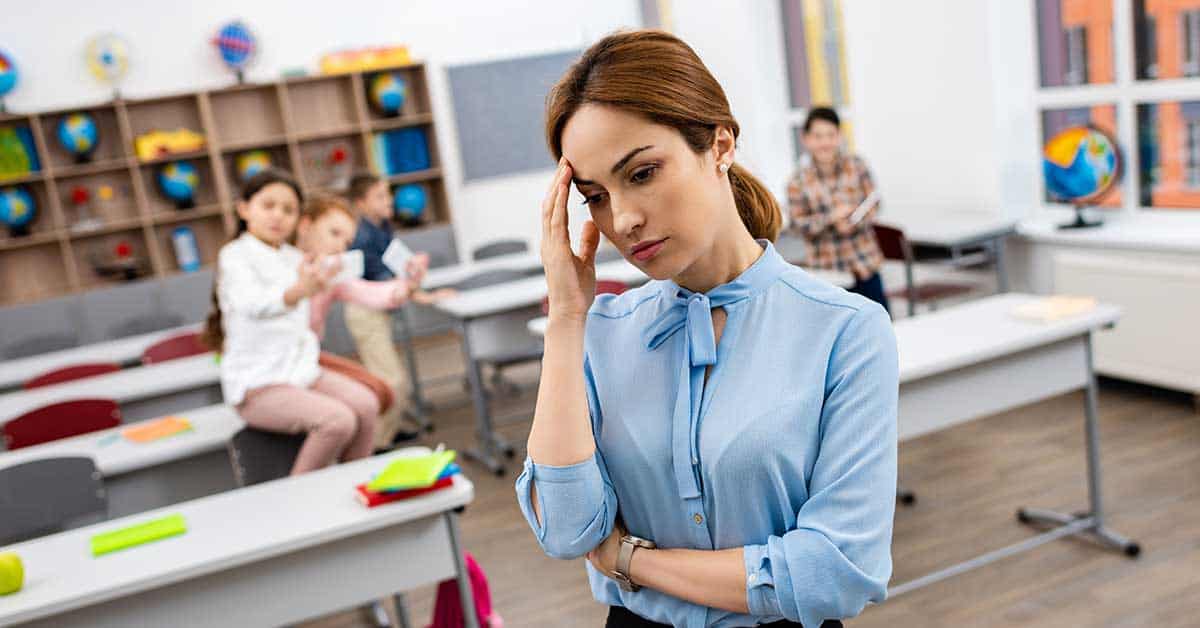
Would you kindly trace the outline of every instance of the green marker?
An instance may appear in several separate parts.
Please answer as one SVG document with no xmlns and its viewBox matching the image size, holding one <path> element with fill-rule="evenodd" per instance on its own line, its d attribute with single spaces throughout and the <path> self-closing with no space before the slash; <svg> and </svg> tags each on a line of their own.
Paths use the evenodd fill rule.
<svg viewBox="0 0 1200 628">
<path fill-rule="evenodd" d="M 182 534 L 187 531 L 186 523 L 182 515 L 176 514 L 120 529 L 95 535 L 91 539 L 91 548 L 93 556 L 98 556 L 166 538 Z"/>
</svg>

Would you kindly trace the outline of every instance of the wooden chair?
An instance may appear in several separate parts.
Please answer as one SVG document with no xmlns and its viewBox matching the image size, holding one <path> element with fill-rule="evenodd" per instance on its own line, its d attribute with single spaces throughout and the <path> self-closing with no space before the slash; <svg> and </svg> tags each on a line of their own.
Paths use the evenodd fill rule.
<svg viewBox="0 0 1200 628">
<path fill-rule="evenodd" d="M 121 412 L 116 402 L 108 399 L 78 399 L 54 404 L 30 411 L 8 422 L 1 428 L 6 448 L 12 450 L 115 427 L 121 424 Z"/>
<path fill-rule="evenodd" d="M 934 309 L 938 301 L 966 294 L 973 290 L 974 286 L 970 284 L 947 282 L 927 282 L 917 283 L 914 278 L 914 269 L 915 259 L 911 245 L 901 229 L 876 223 L 873 227 L 876 240 L 885 259 L 904 262 L 906 283 L 904 288 L 888 292 L 888 297 L 902 299 L 907 302 L 907 312 L 910 317 L 915 315 L 917 304 L 927 303 Z"/>
</svg>

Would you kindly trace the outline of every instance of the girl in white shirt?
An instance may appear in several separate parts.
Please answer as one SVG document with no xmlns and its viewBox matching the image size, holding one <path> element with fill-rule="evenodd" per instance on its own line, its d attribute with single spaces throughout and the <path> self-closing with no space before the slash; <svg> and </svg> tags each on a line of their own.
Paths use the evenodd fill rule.
<svg viewBox="0 0 1200 628">
<path fill-rule="evenodd" d="M 380 403 L 371 389 L 346 376 L 318 367 L 319 339 L 310 326 L 310 300 L 330 291 L 340 267 L 338 258 L 303 252 L 288 243 L 301 220 L 302 191 L 287 172 L 269 168 L 248 180 L 237 205 L 239 235 L 219 251 L 214 299 L 218 306 L 209 317 L 206 338 L 221 354 L 221 381 L 225 401 L 235 406 L 246 424 L 265 431 L 308 434 L 291 470 L 292 475 L 371 455 Z M 387 288 L 376 307 L 393 307 L 404 301 L 408 292 L 402 280 Z"/>
</svg>

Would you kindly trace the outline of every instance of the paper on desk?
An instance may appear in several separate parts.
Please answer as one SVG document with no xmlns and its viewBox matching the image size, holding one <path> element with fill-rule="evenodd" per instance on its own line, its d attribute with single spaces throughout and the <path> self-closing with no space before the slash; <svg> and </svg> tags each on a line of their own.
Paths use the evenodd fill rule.
<svg viewBox="0 0 1200 628">
<path fill-rule="evenodd" d="M 125 429 L 121 433 L 126 439 L 136 443 L 147 443 L 184 432 L 192 430 L 193 426 L 188 419 L 177 416 L 169 416 L 139 423 Z"/>
<path fill-rule="evenodd" d="M 400 239 L 394 238 L 384 252 L 382 258 L 384 265 L 388 267 L 396 277 L 406 277 L 408 273 L 407 264 L 414 254 Z"/>
<path fill-rule="evenodd" d="M 1018 318 L 1031 321 L 1048 323 L 1071 317 L 1091 311 L 1099 304 L 1095 297 L 1079 296 L 1055 295 L 1034 300 L 1017 306 L 1013 308 L 1012 314 Z"/>
</svg>

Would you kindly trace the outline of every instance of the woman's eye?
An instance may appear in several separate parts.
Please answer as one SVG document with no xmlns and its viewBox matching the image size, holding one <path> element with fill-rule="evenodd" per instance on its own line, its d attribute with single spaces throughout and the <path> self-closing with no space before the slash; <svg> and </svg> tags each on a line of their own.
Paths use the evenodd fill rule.
<svg viewBox="0 0 1200 628">
<path fill-rule="evenodd" d="M 586 194 L 583 203 L 586 206 L 592 206 L 598 204 L 602 202 L 604 198 L 604 193 L 600 193 L 592 195 L 588 196 Z"/>
<path fill-rule="evenodd" d="M 657 169 L 657 166 L 649 166 L 634 172 L 631 176 L 631 182 L 638 184 L 644 183 L 650 180 Z"/>
</svg>

